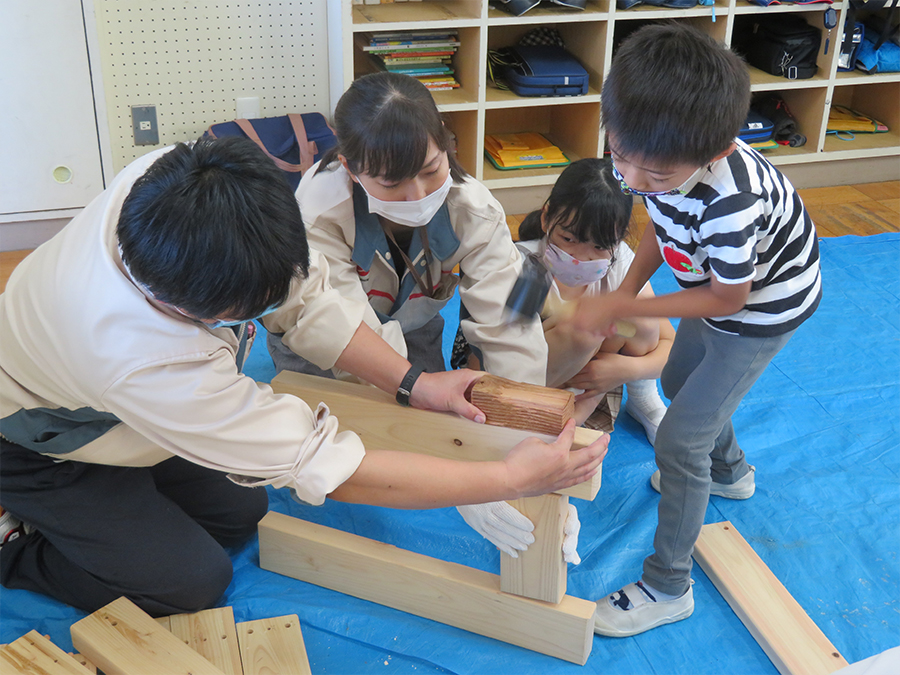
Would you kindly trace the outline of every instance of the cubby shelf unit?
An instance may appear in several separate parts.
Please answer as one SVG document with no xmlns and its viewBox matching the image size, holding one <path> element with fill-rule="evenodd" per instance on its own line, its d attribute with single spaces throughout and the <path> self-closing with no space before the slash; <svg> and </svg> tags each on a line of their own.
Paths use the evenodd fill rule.
<svg viewBox="0 0 900 675">
<path fill-rule="evenodd" d="M 837 59 L 848 0 L 827 4 L 758 6 L 746 0 L 716 0 L 715 4 L 676 11 L 641 5 L 629 10 L 617 10 L 614 0 L 589 0 L 583 12 L 544 2 L 519 18 L 489 6 L 488 0 L 429 0 L 358 6 L 350 0 L 328 0 L 332 107 L 353 79 L 374 69 L 355 43 L 356 34 L 383 31 L 456 28 L 461 45 L 453 60 L 460 89 L 434 93 L 435 100 L 457 137 L 457 153 L 467 171 L 491 188 L 542 186 L 553 184 L 561 168 L 499 171 L 484 159 L 484 134 L 539 131 L 560 147 L 572 160 L 603 154 L 604 136 L 600 121 L 600 92 L 616 45 L 627 32 L 648 21 L 682 20 L 726 43 L 738 40 L 760 15 L 795 13 L 822 30 L 823 38 L 815 77 L 796 81 L 772 75 L 749 66 L 752 93 L 774 92 L 783 97 L 808 143 L 796 148 L 781 146 L 766 153 L 777 165 L 900 156 L 900 74 L 868 75 L 857 72 L 837 72 Z M 495 88 L 485 73 L 488 50 L 515 44 L 527 31 L 543 26 L 559 30 L 569 50 L 590 73 L 589 93 L 576 97 L 523 97 Z M 852 140 L 841 140 L 826 133 L 829 109 L 832 101 L 861 111 L 885 123 L 891 131 L 880 134 L 859 134 Z M 838 12 L 838 24 L 831 34 L 827 54 L 823 16 L 829 6 Z"/>
</svg>

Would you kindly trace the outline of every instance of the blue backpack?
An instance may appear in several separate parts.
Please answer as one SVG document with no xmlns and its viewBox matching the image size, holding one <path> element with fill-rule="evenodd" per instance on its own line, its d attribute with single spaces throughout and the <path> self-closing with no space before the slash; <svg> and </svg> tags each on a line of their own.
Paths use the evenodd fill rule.
<svg viewBox="0 0 900 675">
<path fill-rule="evenodd" d="M 250 120 L 242 119 L 211 125 L 205 134 L 206 137 L 243 136 L 251 139 L 266 153 L 283 172 L 292 189 L 296 190 L 303 173 L 321 158 L 322 154 L 336 145 L 336 136 L 322 113 L 301 113 L 269 118 L 262 118 Z"/>
</svg>

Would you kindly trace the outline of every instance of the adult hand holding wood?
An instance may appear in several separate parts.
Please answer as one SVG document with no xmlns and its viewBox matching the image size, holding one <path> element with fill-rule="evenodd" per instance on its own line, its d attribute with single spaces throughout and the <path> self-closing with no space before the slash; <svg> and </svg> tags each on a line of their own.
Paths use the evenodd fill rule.
<svg viewBox="0 0 900 675">
<path fill-rule="evenodd" d="M 485 414 L 466 399 L 465 395 L 472 385 L 484 376 L 485 372 L 463 369 L 435 373 L 422 373 L 417 380 L 411 392 L 410 399 L 410 404 L 414 407 L 428 410 L 453 412 L 478 423 L 485 423 Z"/>
</svg>

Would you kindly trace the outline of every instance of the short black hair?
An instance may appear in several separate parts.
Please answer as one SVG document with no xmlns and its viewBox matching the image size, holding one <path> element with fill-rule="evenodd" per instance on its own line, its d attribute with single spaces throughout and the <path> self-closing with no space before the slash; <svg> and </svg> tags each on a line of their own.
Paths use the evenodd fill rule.
<svg viewBox="0 0 900 675">
<path fill-rule="evenodd" d="M 363 173 L 396 182 L 415 177 L 421 170 L 427 158 L 429 140 L 433 140 L 437 147 L 448 154 L 451 176 L 456 183 L 462 182 L 467 174 L 456 159 L 453 135 L 445 125 L 430 92 L 420 81 L 411 76 L 384 71 L 370 74 L 354 80 L 338 101 L 334 115 L 334 126 L 337 144 L 323 159 L 321 166 L 326 166 L 340 154 L 346 158 L 350 171 L 355 174 Z"/>
<path fill-rule="evenodd" d="M 633 205 L 633 198 L 623 193 L 618 181 L 613 175 L 611 162 L 605 159 L 587 158 L 576 161 L 564 169 L 557 180 L 545 204 L 547 221 L 550 228 L 560 226 L 581 242 L 590 242 L 611 252 L 627 236 Z M 519 227 L 519 239 L 524 240 L 539 239 L 545 235 L 541 226 L 541 210 L 529 213 Z"/>
<path fill-rule="evenodd" d="M 123 259 L 136 280 L 148 288 L 156 298 L 204 320 L 221 316 L 236 319 L 250 319 L 287 299 L 293 278 L 308 276 L 309 250 L 297 200 L 281 170 L 251 141 L 237 136 L 217 139 L 201 139 L 192 144 L 179 144 L 156 160 L 133 185 L 122 206 L 116 230 Z"/>
<path fill-rule="evenodd" d="M 610 71 L 604 82 L 601 99 L 602 123 L 608 132 L 616 137 L 614 150 L 626 156 L 659 161 L 668 164 L 684 163 L 702 166 L 728 148 L 738 134 L 747 116 L 750 102 L 749 74 L 743 60 L 726 46 L 694 28 L 674 21 L 644 26 L 624 39 L 614 57 Z"/>
</svg>

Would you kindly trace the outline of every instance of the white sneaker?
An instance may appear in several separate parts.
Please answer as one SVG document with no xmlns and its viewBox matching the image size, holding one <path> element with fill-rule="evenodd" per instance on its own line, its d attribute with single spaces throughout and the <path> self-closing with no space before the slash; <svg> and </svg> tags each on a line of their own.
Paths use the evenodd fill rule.
<svg viewBox="0 0 900 675">
<path fill-rule="evenodd" d="M 626 399 L 624 408 L 626 412 L 643 426 L 650 444 L 654 446 L 658 427 L 666 412 L 667 408 L 658 393 L 654 393 L 649 396 L 638 398 L 628 395 Z"/>
<path fill-rule="evenodd" d="M 596 634 L 612 637 L 626 637 L 638 634 L 664 624 L 672 623 L 687 618 L 692 614 L 694 606 L 691 586 L 681 597 L 659 602 L 641 581 L 629 585 L 598 602 L 594 617 L 594 630 Z"/>
<path fill-rule="evenodd" d="M 25 533 L 24 527 L 21 521 L 12 516 L 10 512 L 4 510 L 0 516 L 0 546 L 19 537 Z"/>
<path fill-rule="evenodd" d="M 743 477 L 733 484 L 723 484 L 712 481 L 710 487 L 710 495 L 713 495 L 736 500 L 742 500 L 750 498 L 755 492 L 755 466 L 749 465 L 750 471 Z M 660 493 L 660 471 L 658 470 L 650 477 L 650 483 L 653 489 Z"/>
</svg>

